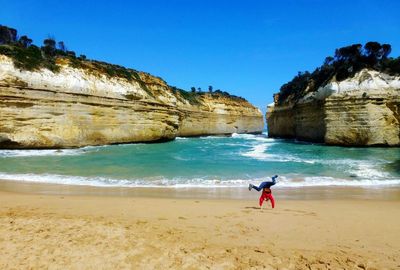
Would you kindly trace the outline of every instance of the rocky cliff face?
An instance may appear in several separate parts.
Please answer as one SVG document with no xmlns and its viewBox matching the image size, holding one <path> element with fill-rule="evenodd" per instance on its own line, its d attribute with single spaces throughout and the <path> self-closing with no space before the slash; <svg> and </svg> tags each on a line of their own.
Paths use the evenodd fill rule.
<svg viewBox="0 0 400 270">
<path fill-rule="evenodd" d="M 379 145 L 400 146 L 400 77 L 392 76 L 374 71 L 364 69 L 353 77 L 340 82 L 331 81 L 325 86 L 320 88 L 315 92 L 310 93 L 295 102 L 283 105 L 272 104 L 268 106 L 267 113 L 268 132 L 270 137 L 284 137 L 316 142 L 322 142 L 334 145 L 357 146 Z"/>
<path fill-rule="evenodd" d="M 131 142 L 148 142 L 173 139 L 177 136 L 194 136 L 214 134 L 247 133 L 260 133 L 263 128 L 263 120 L 261 112 L 247 101 L 221 95 L 202 94 L 194 101 L 189 100 L 179 91 L 174 90 L 161 79 L 145 73 L 138 73 L 139 78 L 131 81 L 118 77 L 111 78 L 99 72 L 73 68 L 60 60 L 61 71 L 54 73 L 45 69 L 35 72 L 19 70 L 14 67 L 12 60 L 5 56 L 0 55 L 0 148 L 59 148 Z"/>
</svg>

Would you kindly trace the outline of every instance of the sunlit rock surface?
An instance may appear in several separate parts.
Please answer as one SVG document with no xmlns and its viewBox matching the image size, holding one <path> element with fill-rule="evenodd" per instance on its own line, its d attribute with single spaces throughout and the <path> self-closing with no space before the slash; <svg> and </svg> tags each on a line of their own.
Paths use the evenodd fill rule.
<svg viewBox="0 0 400 270">
<path fill-rule="evenodd" d="M 320 88 L 315 92 L 310 93 L 294 103 L 284 105 L 270 104 L 267 109 L 268 136 L 291 138 L 314 142 L 321 142 L 334 145 L 357 146 L 382 145 L 391 146 L 400 146 L 400 77 L 385 74 L 365 69 L 359 72 L 353 77 L 340 82 L 331 81 L 325 86 Z"/>
<path fill-rule="evenodd" d="M 109 78 L 103 74 L 74 68 L 59 62 L 62 67 L 58 74 L 45 69 L 35 72 L 23 71 L 15 68 L 10 58 L 0 55 L 0 148 L 61 148 L 120 143 L 161 141 L 173 139 L 177 136 L 192 136 L 240 133 L 260 133 L 263 128 L 263 119 L 260 110 L 246 101 L 225 96 L 202 94 L 199 102 L 190 102 L 159 78 L 145 73 L 139 73 L 140 79 L 130 81 L 120 78 Z"/>
</svg>

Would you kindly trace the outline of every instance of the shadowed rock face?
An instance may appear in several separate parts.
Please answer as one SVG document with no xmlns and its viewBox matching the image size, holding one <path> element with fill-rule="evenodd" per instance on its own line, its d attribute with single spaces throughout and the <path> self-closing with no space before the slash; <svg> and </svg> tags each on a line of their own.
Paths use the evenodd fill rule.
<svg viewBox="0 0 400 270">
<path fill-rule="evenodd" d="M 109 78 L 101 74 L 63 66 L 58 74 L 45 69 L 35 73 L 16 69 L 9 58 L 0 55 L 0 148 L 61 148 L 120 143 L 139 142 L 150 142 L 171 140 L 178 136 L 192 136 L 240 133 L 262 133 L 263 121 L 261 111 L 246 101 L 223 96 L 204 94 L 199 97 L 200 102 L 193 105 L 178 92 L 174 91 L 162 79 L 140 72 L 141 81 L 129 81 L 119 78 Z"/>
<path fill-rule="evenodd" d="M 267 110 L 268 133 L 270 137 L 279 137 L 292 138 L 314 142 L 321 142 L 333 145 L 356 146 L 368 146 L 372 145 L 395 146 L 400 146 L 400 78 L 368 70 L 363 70 L 352 78 L 339 82 L 331 82 L 316 92 L 310 93 L 293 104 L 277 105 L 272 103 Z"/>
</svg>

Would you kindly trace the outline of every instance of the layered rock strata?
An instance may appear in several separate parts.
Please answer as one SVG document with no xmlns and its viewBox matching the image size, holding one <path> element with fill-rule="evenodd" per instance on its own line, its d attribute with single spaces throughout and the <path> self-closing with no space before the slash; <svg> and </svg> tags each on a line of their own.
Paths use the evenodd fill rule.
<svg viewBox="0 0 400 270">
<path fill-rule="evenodd" d="M 268 106 L 266 115 L 268 127 L 268 133 L 270 137 L 277 137 L 292 138 L 314 142 L 320 142 L 333 145 L 356 146 L 368 146 L 372 145 L 395 146 L 400 146 L 400 77 L 393 76 L 365 69 L 358 73 L 354 77 L 338 82 L 332 81 L 314 92 L 309 93 L 302 98 L 292 103 L 280 105 L 276 102 Z"/>
<path fill-rule="evenodd" d="M 63 148 L 93 145 L 170 140 L 178 136 L 192 136 L 240 133 L 260 133 L 263 128 L 263 119 L 260 110 L 244 100 L 221 95 L 202 94 L 194 101 L 189 100 L 180 92 L 170 87 L 161 79 L 145 73 L 138 73 L 139 78 L 131 81 L 121 78 L 107 76 L 101 73 L 71 67 L 64 63 L 57 63 L 62 67 L 57 74 L 45 69 L 34 72 L 19 70 L 14 67 L 12 60 L 5 56 L 0 55 L 0 148 Z"/>
</svg>

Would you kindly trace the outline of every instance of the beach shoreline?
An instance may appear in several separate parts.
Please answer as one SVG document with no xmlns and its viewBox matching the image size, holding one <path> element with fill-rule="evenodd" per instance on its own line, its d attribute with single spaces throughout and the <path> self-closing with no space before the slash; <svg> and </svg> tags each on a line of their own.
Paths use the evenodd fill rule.
<svg viewBox="0 0 400 270">
<path fill-rule="evenodd" d="M 249 200 L 258 199 L 258 194 L 254 189 L 250 193 L 246 187 L 175 187 L 171 186 L 165 187 L 123 187 L 79 185 L 44 183 L 40 183 L 31 181 L 15 180 L 6 180 L 0 179 L 0 191 L 29 194 L 54 195 L 71 195 L 121 197 L 173 198 L 200 199 L 216 199 Z M 398 185 L 373 187 L 369 186 L 361 186 L 357 187 L 349 186 L 325 186 L 303 187 L 279 187 L 279 184 L 273 187 L 274 195 L 277 199 L 292 200 L 371 200 L 400 201 L 400 188 Z"/>
<path fill-rule="evenodd" d="M 48 267 L 78 269 L 112 268 L 117 269 L 135 268 L 146 269 L 337 269 L 398 269 L 400 265 L 400 235 L 398 231 L 400 224 L 400 202 L 397 189 L 382 191 L 391 196 L 376 195 L 380 192 L 366 193 L 371 187 L 361 192 L 358 188 L 335 189 L 333 195 L 315 196 L 320 190 L 301 189 L 294 190 L 274 189 L 277 207 L 273 210 L 267 201 L 261 210 L 258 206 L 259 193 L 243 190 L 247 197 L 235 197 L 225 189 L 219 189 L 219 194 L 205 190 L 128 188 L 122 189 L 43 184 L 20 182 L 0 181 L 0 269 L 22 268 L 39 269 Z M 295 194 L 300 191 L 309 195 L 300 197 Z M 353 196 L 338 196 L 347 192 Z M 282 195 L 293 192 L 288 198 Z"/>
</svg>

